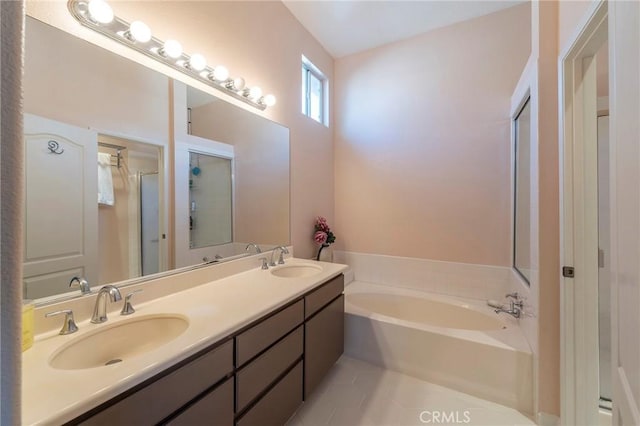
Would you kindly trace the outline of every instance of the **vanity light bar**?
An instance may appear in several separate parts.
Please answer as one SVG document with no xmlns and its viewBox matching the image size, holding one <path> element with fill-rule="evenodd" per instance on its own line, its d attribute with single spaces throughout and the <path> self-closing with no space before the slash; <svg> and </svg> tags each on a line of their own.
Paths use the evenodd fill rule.
<svg viewBox="0 0 640 426">
<path fill-rule="evenodd" d="M 182 47 L 178 41 L 172 40 L 163 41 L 153 36 L 148 26 L 141 21 L 128 22 L 114 15 L 112 9 L 105 0 L 68 0 L 68 8 L 73 17 L 84 26 L 89 28 L 170 67 L 183 73 L 205 84 L 261 110 L 276 103 L 275 95 L 262 95 L 262 90 L 257 86 L 245 87 L 245 80 L 240 77 L 231 78 L 228 71 L 224 66 L 209 66 L 203 55 L 196 53 L 189 55 L 182 51 Z"/>
</svg>

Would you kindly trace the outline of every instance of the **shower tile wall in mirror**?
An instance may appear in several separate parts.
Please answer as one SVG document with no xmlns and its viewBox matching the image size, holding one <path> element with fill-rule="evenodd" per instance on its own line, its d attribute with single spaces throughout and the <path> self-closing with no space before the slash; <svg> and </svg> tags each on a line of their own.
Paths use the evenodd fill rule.
<svg viewBox="0 0 640 426">
<path fill-rule="evenodd" d="M 253 242 L 265 248 L 289 243 L 289 131 L 285 127 L 182 84 L 178 85 L 166 76 L 27 16 L 26 22 L 24 96 L 26 155 L 26 214 L 24 262 L 24 297 L 42 302 L 81 294 L 76 289 L 70 294 L 69 283 L 74 276 L 84 277 L 94 286 L 146 277 L 178 267 L 247 254 L 246 246 Z M 197 163 L 177 153 L 188 152 L 192 139 L 197 137 L 200 151 L 206 155 L 208 146 L 228 146 L 233 155 L 226 158 L 224 177 L 215 177 L 200 166 L 199 180 L 215 179 L 202 188 L 195 206 L 188 201 Z M 217 232 L 197 241 L 197 249 L 181 242 L 189 240 L 194 227 L 188 218 L 198 214 L 197 221 Z M 187 126 L 178 125 L 172 134 L 173 109 L 187 117 L 190 108 L 192 135 L 187 134 Z M 182 105 L 169 96 L 171 84 L 185 91 Z M 206 190 L 215 187 L 214 182 L 227 189 L 225 198 Z M 175 156 L 176 175 L 170 175 L 169 159 Z M 169 217 L 175 216 L 175 235 L 170 235 Z M 175 199 L 169 199 L 170 187 L 175 187 Z"/>
</svg>

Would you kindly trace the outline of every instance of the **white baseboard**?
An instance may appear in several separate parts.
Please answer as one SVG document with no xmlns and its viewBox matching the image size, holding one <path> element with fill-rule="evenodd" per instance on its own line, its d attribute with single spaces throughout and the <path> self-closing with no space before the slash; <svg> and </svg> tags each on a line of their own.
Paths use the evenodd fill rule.
<svg viewBox="0 0 640 426">
<path fill-rule="evenodd" d="M 536 422 L 539 426 L 557 426 L 560 424 L 560 420 L 557 416 L 550 414 L 542 412 L 538 412 Z"/>
<path fill-rule="evenodd" d="M 599 426 L 612 426 L 613 419 L 612 416 L 612 412 L 608 410 L 603 409 L 599 409 Z"/>
</svg>

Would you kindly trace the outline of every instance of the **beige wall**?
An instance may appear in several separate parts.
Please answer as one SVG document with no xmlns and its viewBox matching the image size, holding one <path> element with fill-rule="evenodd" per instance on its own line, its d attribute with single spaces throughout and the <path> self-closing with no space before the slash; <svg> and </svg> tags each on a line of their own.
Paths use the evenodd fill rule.
<svg viewBox="0 0 640 426">
<path fill-rule="evenodd" d="M 538 226 L 539 245 L 538 312 L 538 342 L 539 348 L 538 371 L 538 411 L 555 415 L 560 415 L 560 354 L 559 341 L 560 337 L 559 270 L 559 218 L 558 117 L 558 22 L 559 16 L 558 3 L 554 1 L 533 3 L 532 37 L 533 41 L 532 55 L 538 62 L 537 108 L 538 126 L 538 159 L 539 163 L 538 184 L 539 221 Z"/>
<path fill-rule="evenodd" d="M 335 67 L 335 112 L 339 119 L 335 129 L 336 225 L 339 248 L 351 251 L 505 266 L 510 265 L 510 97 L 530 53 L 530 8 L 527 4 L 434 31 L 403 41 L 337 60 Z"/>
<path fill-rule="evenodd" d="M 558 7 L 558 51 L 562 51 L 562 50 L 573 36 L 574 35 L 580 21 L 587 11 L 593 0 L 572 0 L 570 1 L 557 1 Z"/>
</svg>

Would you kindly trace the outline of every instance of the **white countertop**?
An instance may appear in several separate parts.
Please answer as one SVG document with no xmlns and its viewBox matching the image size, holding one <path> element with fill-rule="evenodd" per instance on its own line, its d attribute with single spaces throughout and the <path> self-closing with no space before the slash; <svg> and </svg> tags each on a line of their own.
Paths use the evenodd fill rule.
<svg viewBox="0 0 640 426">
<path fill-rule="evenodd" d="M 24 425 L 47 424 L 61 424 L 76 417 L 218 341 L 230 335 L 255 320 L 297 298 L 322 283 L 346 270 L 346 265 L 318 262 L 312 263 L 323 267 L 320 273 L 308 277 L 294 278 L 281 278 L 259 268 L 236 274 L 141 304 L 134 304 L 136 312 L 129 316 L 120 316 L 117 310 L 110 311 L 108 323 L 92 325 L 88 320 L 78 323 L 79 332 L 64 336 L 54 332 L 37 335 L 33 347 L 23 353 L 22 378 L 22 420 Z M 175 339 L 153 350 L 113 365 L 77 370 L 63 370 L 52 368 L 48 362 L 53 354 L 70 341 L 103 327 L 142 316 L 154 314 L 177 314 L 188 318 L 189 326 L 186 331 Z M 297 259 L 288 259 L 286 265 L 307 264 L 312 261 Z M 116 304 L 110 304 L 108 309 L 114 309 Z M 188 279 L 187 273 L 180 279 Z"/>
</svg>

